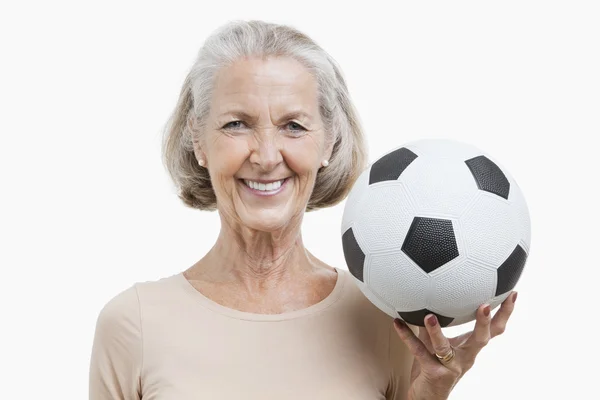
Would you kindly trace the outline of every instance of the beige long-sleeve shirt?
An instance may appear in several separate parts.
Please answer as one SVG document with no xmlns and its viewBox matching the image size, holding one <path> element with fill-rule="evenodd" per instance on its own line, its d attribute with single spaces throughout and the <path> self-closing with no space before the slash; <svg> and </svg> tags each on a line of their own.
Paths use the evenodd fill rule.
<svg viewBox="0 0 600 400">
<path fill-rule="evenodd" d="M 139 282 L 112 298 L 99 313 L 91 357 L 89 392 L 90 400 L 122 399 L 165 400 L 250 400 L 259 399 L 346 400 L 405 399 L 413 358 L 394 330 L 391 317 L 376 308 L 362 293 L 348 272 L 338 269 L 338 279 L 331 294 L 320 302 L 302 310 L 270 315 L 249 313 L 228 308 L 204 296 L 180 273 L 155 281 Z"/>
</svg>

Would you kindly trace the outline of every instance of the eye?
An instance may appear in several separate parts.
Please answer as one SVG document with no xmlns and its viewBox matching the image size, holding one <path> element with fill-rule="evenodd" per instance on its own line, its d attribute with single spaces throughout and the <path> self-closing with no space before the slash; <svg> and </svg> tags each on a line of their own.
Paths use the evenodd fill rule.
<svg viewBox="0 0 600 400">
<path fill-rule="evenodd" d="M 290 131 L 297 133 L 305 131 L 306 129 L 302 126 L 296 122 L 292 121 L 287 124 L 288 128 L 289 126 Z"/>
<path fill-rule="evenodd" d="M 232 129 L 234 130 L 240 128 L 243 123 L 242 121 L 236 120 L 237 121 L 232 121 L 226 124 L 221 128 L 223 129 Z"/>
</svg>

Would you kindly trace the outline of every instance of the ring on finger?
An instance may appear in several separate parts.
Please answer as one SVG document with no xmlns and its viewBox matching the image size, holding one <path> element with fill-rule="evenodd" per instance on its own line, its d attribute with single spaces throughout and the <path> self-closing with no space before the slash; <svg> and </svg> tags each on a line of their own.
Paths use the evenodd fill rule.
<svg viewBox="0 0 600 400">
<path fill-rule="evenodd" d="M 435 353 L 435 355 L 442 364 L 446 364 L 450 362 L 454 358 L 456 353 L 453 347 L 451 345 L 448 353 L 444 355 L 440 355 L 437 353 Z"/>
</svg>

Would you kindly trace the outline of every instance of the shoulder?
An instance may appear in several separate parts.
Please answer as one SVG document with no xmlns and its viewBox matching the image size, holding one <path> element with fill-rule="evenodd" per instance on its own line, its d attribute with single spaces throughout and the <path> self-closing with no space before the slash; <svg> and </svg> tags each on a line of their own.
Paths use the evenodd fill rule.
<svg viewBox="0 0 600 400">
<path fill-rule="evenodd" d="M 167 298 L 173 286 L 173 277 L 168 277 L 153 281 L 140 281 L 133 284 L 112 297 L 103 305 L 98 314 L 95 327 L 93 351 L 94 364 L 122 362 L 120 363 L 136 364 L 141 363 L 143 351 L 144 321 L 148 316 L 148 310 L 153 310 L 153 304 L 160 304 L 162 299 Z"/>
<path fill-rule="evenodd" d="M 136 282 L 127 288 L 121 291 L 108 300 L 101 309 L 98 315 L 97 322 L 97 328 L 100 332 L 105 331 L 109 332 L 113 334 L 120 332 L 127 331 L 132 334 L 136 333 L 140 334 L 142 315 L 145 308 L 164 299 L 173 287 L 176 277 L 175 275 L 151 281 L 142 281 Z"/>
<path fill-rule="evenodd" d="M 391 328 L 393 331 L 393 320 L 400 317 L 392 307 L 386 305 L 384 301 L 365 284 L 353 277 L 349 271 L 343 271 L 347 279 L 347 291 L 354 307 L 361 310 L 370 315 L 387 328 Z M 412 331 L 416 333 L 418 332 L 418 327 L 409 325 Z"/>
<path fill-rule="evenodd" d="M 383 348 L 387 349 L 391 330 L 393 327 L 393 321 L 397 316 L 393 311 L 384 306 L 379 306 L 382 302 L 378 300 L 375 294 L 371 291 L 369 287 L 362 282 L 357 280 L 349 271 L 343 271 L 345 278 L 343 302 L 342 307 L 346 308 L 348 312 L 361 326 L 368 327 L 368 331 L 371 335 L 375 335 L 379 346 Z"/>
<path fill-rule="evenodd" d="M 98 315 L 96 325 L 96 335 L 103 337 L 109 337 L 126 333 L 130 335 L 136 335 L 140 334 L 140 304 L 136 285 L 134 284 L 108 300 L 101 309 Z"/>
<path fill-rule="evenodd" d="M 89 399 L 98 399 L 117 398 L 123 395 L 129 399 L 139 398 L 138 395 L 143 357 L 141 319 L 139 301 L 135 284 L 117 294 L 107 301 L 98 314 L 92 348 L 89 373 Z"/>
<path fill-rule="evenodd" d="M 404 399 L 408 388 L 413 359 L 412 355 L 395 330 L 393 324 L 394 319 L 399 317 L 393 308 L 386 306 L 376 293 L 372 292 L 369 287 L 352 276 L 350 272 L 344 271 L 347 275 L 345 303 L 351 310 L 351 315 L 356 319 L 360 319 L 358 326 L 363 327 L 368 334 L 372 335 L 371 340 L 376 339 L 376 347 L 383 367 L 386 372 L 388 385 L 386 395 L 388 399 Z M 409 325 L 414 334 L 418 334 L 418 327 Z"/>
<path fill-rule="evenodd" d="M 354 303 L 353 307 L 366 315 L 386 332 L 386 340 L 391 357 L 410 359 L 410 353 L 395 331 L 393 324 L 394 319 L 400 317 L 392 307 L 386 305 L 384 301 L 366 285 L 356 279 L 348 272 L 343 272 L 348 274 L 349 287 L 348 291 Z M 419 327 L 411 325 L 407 326 L 418 336 Z"/>
<path fill-rule="evenodd" d="M 357 280 L 349 271 L 343 270 L 345 281 L 346 302 L 357 312 L 372 319 L 378 323 L 387 326 L 392 323 L 394 318 L 396 318 L 395 314 L 392 309 L 388 310 L 385 306 L 381 307 L 377 305 L 382 303 L 370 289 L 369 287 L 362 282 Z"/>
<path fill-rule="evenodd" d="M 132 285 L 116 294 L 105 303 L 99 312 L 96 323 L 96 337 L 109 340 L 117 339 L 130 341 L 142 335 L 142 321 L 144 310 L 166 298 L 176 283 L 176 275 L 171 276 L 151 281 L 141 281 L 133 283 Z"/>
</svg>

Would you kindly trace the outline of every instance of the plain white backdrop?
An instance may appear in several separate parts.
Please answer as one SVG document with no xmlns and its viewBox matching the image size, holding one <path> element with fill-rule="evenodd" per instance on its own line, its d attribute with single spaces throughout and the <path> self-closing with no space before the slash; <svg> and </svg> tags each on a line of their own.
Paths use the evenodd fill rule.
<svg viewBox="0 0 600 400">
<path fill-rule="evenodd" d="M 217 27 L 231 19 L 259 19 L 293 25 L 311 36 L 340 63 L 367 133 L 371 161 L 392 148 L 428 136 L 468 141 L 494 156 L 513 174 L 526 196 L 532 217 L 532 249 L 519 286 L 519 299 L 505 335 L 493 339 L 454 391 L 450 399 L 552 399 L 599 398 L 595 383 L 599 372 L 597 292 L 599 278 L 598 139 L 600 132 L 600 16 L 598 2 L 569 1 L 437 2 L 334 2 L 304 1 L 105 1 L 3 2 L 0 9 L 0 172 L 1 176 L 0 239 L 0 366 L 3 399 L 55 398 L 86 399 L 89 359 L 97 313 L 110 298 L 136 281 L 153 280 L 186 269 L 210 248 L 219 230 L 218 214 L 188 209 L 178 200 L 160 160 L 161 131 L 176 103 L 182 82 L 205 38 Z M 346 269 L 339 235 L 343 205 L 306 215 L 302 229 L 307 248 L 328 263 Z M 452 336 L 473 327 L 469 324 L 444 331 Z"/>
</svg>

